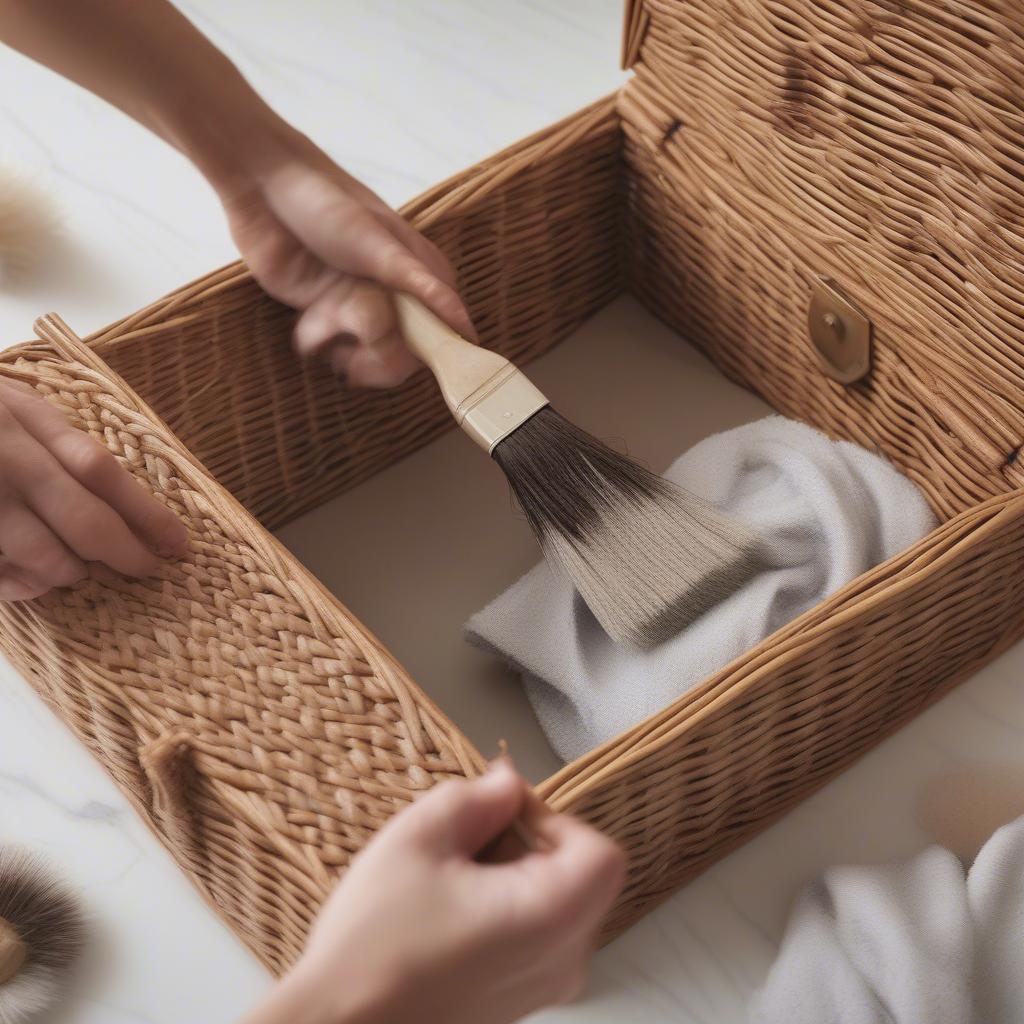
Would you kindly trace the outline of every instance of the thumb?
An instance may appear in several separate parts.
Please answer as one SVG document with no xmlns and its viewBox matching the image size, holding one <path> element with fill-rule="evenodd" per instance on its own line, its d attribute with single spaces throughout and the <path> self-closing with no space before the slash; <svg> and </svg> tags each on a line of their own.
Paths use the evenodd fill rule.
<svg viewBox="0 0 1024 1024">
<path fill-rule="evenodd" d="M 441 856 L 456 854 L 471 858 L 512 823 L 524 806 L 527 790 L 526 783 L 507 760 L 499 760 L 483 775 L 472 781 L 449 781 L 437 786 L 417 801 L 401 816 L 403 826 L 433 852 Z"/>
</svg>

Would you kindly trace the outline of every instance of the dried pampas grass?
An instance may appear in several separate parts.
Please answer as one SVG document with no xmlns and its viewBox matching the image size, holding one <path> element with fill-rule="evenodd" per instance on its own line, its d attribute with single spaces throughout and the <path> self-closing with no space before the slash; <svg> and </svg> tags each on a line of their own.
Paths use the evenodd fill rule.
<svg viewBox="0 0 1024 1024">
<path fill-rule="evenodd" d="M 47 191 L 24 171 L 7 164 L 0 163 L 0 281 L 21 277 L 36 267 L 60 231 L 60 219 L 55 202 Z"/>
</svg>

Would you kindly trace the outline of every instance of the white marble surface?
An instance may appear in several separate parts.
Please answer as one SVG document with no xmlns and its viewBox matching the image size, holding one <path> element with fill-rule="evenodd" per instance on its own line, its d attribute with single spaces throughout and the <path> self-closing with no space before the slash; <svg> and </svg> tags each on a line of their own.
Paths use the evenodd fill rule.
<svg viewBox="0 0 1024 1024">
<path fill-rule="evenodd" d="M 619 0 L 435 0 L 374 2 L 193 0 L 183 6 L 235 59 L 275 104 L 349 168 L 395 202 L 617 86 Z M 1002 780 L 991 824 L 1011 815 L 1024 788 L 1024 693 L 1019 686 L 1024 650 L 1018 646 L 783 820 L 710 871 L 597 957 L 591 991 L 578 1006 L 539 1015 L 546 1024 L 635 1021 L 730 1024 L 743 1020 L 743 1006 L 769 966 L 789 901 L 801 883 L 830 862 L 883 860 L 912 854 L 930 839 L 921 810 L 935 793 L 980 807 L 964 778 Z M 84 895 L 96 935 L 67 1005 L 47 1019 L 52 1024 L 220 1023 L 234 1019 L 268 985 L 267 976 L 200 900 L 104 775 L 10 668 L 0 664 L 0 841 L 21 841 L 50 855 Z M 26 338 L 34 315 L 55 308 L 82 333 L 98 327 L 232 257 L 232 247 L 211 194 L 181 158 L 105 105 L 10 53 L 0 52 L 0 156 L 29 169 L 52 189 L 65 210 L 66 241 L 36 280 L 0 292 L 0 345 Z"/>
</svg>

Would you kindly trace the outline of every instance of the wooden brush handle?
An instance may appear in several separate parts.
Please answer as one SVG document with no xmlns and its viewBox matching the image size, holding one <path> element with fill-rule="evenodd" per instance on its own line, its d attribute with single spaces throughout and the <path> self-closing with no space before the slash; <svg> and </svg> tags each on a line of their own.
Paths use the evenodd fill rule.
<svg viewBox="0 0 1024 1024">
<path fill-rule="evenodd" d="M 0 986 L 4 985 L 16 975 L 23 965 L 27 957 L 26 946 L 12 925 L 0 916 Z"/>
<path fill-rule="evenodd" d="M 401 331 L 413 353 L 429 367 L 437 379 L 446 402 L 454 414 L 479 390 L 511 366 L 508 360 L 463 338 L 415 298 L 405 293 L 395 293 L 394 301 Z"/>
<path fill-rule="evenodd" d="M 405 293 L 395 293 L 394 304 L 400 329 L 411 350 L 430 368 L 438 383 L 442 394 L 457 423 L 482 447 L 489 452 L 512 431 L 547 403 L 546 399 L 514 365 L 503 356 L 467 341 L 416 299 Z"/>
</svg>

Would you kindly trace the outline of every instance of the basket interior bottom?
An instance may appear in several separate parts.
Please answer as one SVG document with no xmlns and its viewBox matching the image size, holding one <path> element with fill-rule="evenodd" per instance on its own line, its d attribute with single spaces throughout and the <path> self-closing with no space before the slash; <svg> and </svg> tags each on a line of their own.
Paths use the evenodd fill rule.
<svg viewBox="0 0 1024 1024">
<path fill-rule="evenodd" d="M 461 633 L 466 619 L 536 563 L 540 554 L 524 518 L 513 505 L 502 473 L 461 431 L 454 430 L 409 457 L 280 530 L 276 535 L 383 643 L 486 757 L 497 752 L 499 739 L 506 738 L 522 772 L 537 783 L 561 767 L 535 719 L 516 676 L 493 657 L 467 645 Z M 532 364 L 527 372 L 561 412 L 588 430 L 660 471 L 701 438 L 771 413 L 766 402 L 723 377 L 710 362 L 628 296 L 616 300 L 556 348 Z"/>
</svg>

